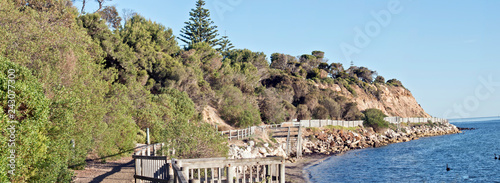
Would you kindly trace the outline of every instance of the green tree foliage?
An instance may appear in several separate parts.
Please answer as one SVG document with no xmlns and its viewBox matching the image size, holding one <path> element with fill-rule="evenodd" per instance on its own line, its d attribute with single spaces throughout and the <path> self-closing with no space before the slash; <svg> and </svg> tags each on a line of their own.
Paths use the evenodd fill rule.
<svg viewBox="0 0 500 183">
<path fill-rule="evenodd" d="M 180 92 L 174 89 L 169 89 L 162 94 L 155 97 L 158 102 L 168 110 L 171 116 L 164 128 L 163 137 L 162 141 L 166 142 L 167 149 L 175 149 L 176 151 L 175 157 L 186 158 L 222 157 L 227 155 L 228 148 L 226 144 L 228 140 L 216 133 L 216 129 L 206 123 L 201 123 L 195 119 L 196 113 L 194 104 L 185 92 Z"/>
<path fill-rule="evenodd" d="M 8 2 L 2 1 L 0 15 L 1 28 L 0 53 L 14 62 L 32 70 L 33 74 L 42 85 L 44 93 L 50 100 L 50 113 L 49 120 L 54 126 L 51 130 L 51 134 L 58 134 L 57 139 L 63 141 L 67 145 L 71 139 L 75 142 L 75 147 L 68 156 L 62 155 L 61 158 L 67 158 L 65 164 L 74 167 L 81 167 L 89 152 L 103 156 L 113 155 L 124 150 L 129 150 L 134 147 L 135 127 L 131 120 L 128 108 L 130 102 L 121 100 L 121 96 L 117 96 L 113 93 L 125 93 L 114 91 L 119 87 L 112 84 L 116 77 L 114 70 L 105 70 L 102 66 L 104 53 L 99 44 L 107 43 L 96 41 L 106 39 L 93 39 L 88 35 L 89 31 L 80 27 L 75 18 L 77 10 L 67 5 L 69 1 L 51 1 L 49 7 L 39 1 L 31 1 L 29 5 L 18 5 Z M 102 32 L 106 32 L 99 29 L 94 29 L 93 36 L 103 36 Z M 104 29 L 108 28 L 104 24 Z M 126 126 L 122 124 L 132 124 Z M 120 142 L 115 140 L 120 138 Z"/>
<path fill-rule="evenodd" d="M 172 56 L 180 50 L 170 28 L 165 28 L 163 25 L 147 20 L 143 17 L 139 15 L 135 15 L 125 24 L 124 29 L 120 31 L 120 35 L 124 43 L 128 45 L 133 51 L 138 60 L 133 64 L 135 69 L 140 70 L 145 70 L 147 74 L 153 80 L 148 80 L 148 85 L 154 85 L 158 84 L 158 87 L 166 85 L 160 81 L 164 81 L 172 72 L 174 67 L 181 64 Z"/>
<path fill-rule="evenodd" d="M 185 27 L 181 29 L 181 36 L 180 40 L 189 45 L 187 46 L 189 47 L 196 43 L 202 42 L 206 42 L 212 47 L 219 45 L 220 40 L 216 38 L 219 36 L 217 28 L 214 24 L 210 17 L 210 11 L 204 8 L 205 1 L 201 0 L 198 0 L 196 4 L 196 9 L 191 9 L 189 21 L 185 23 Z"/>
<path fill-rule="evenodd" d="M 237 88 L 233 86 L 225 86 L 218 91 L 218 95 L 220 96 L 220 104 L 219 111 L 221 115 L 228 123 L 244 128 L 250 126 L 256 125 L 261 123 L 260 112 L 256 102 L 250 98 L 244 96 L 242 92 Z"/>
<path fill-rule="evenodd" d="M 328 68 L 328 72 L 332 78 L 334 78 L 341 77 L 341 73 L 345 72 L 344 71 L 343 65 L 340 63 L 331 63 Z"/>
<path fill-rule="evenodd" d="M 364 82 L 368 83 L 372 83 L 373 79 L 373 77 L 376 73 L 377 72 L 367 69 L 369 68 L 363 67 L 356 67 L 354 66 L 348 69 L 350 70 L 346 71 L 352 76 L 355 76 L 355 78 L 359 78 L 360 79 Z"/>
<path fill-rule="evenodd" d="M 385 78 L 382 76 L 378 76 L 376 77 L 374 82 L 376 83 L 383 84 L 385 83 Z"/>
<path fill-rule="evenodd" d="M 66 134 L 52 133 L 58 131 L 60 126 L 49 120 L 50 116 L 50 100 L 45 97 L 42 86 L 32 74 L 30 70 L 11 62 L 0 56 L 0 99 L 0 105 L 4 109 L 13 109 L 16 113 L 8 113 L 8 110 L 0 110 L 0 127 L 6 131 L 0 134 L 0 153 L 2 153 L 0 160 L 5 163 L 0 164 L 0 182 L 66 182 L 71 180 L 72 173 L 67 168 L 67 163 L 71 149 L 68 137 Z M 9 175 L 7 171 L 12 170 L 7 163 L 12 159 L 8 159 L 11 155 L 11 148 L 16 152 L 12 155 L 15 157 L 15 166 L 14 175 Z M 11 78 L 15 81 L 13 82 L 8 82 L 8 70 L 15 71 Z M 19 123 L 7 123 L 10 121 L 9 114 L 15 114 L 14 120 Z M 9 89 L 16 93 L 10 99 L 8 94 L 12 94 Z M 11 85 L 14 87 L 7 87 Z"/>
<path fill-rule="evenodd" d="M 319 101 L 319 105 L 320 104 L 328 111 L 330 120 L 331 119 L 335 119 L 337 120 L 342 119 L 342 118 L 341 114 L 342 110 L 338 102 L 333 99 L 328 97 L 324 97 L 324 99 Z"/>
<path fill-rule="evenodd" d="M 362 119 L 363 115 L 359 110 L 357 107 L 357 103 L 351 102 L 347 103 L 346 103 L 344 107 L 343 118 L 343 119 L 348 120 L 357 120 Z"/>
<path fill-rule="evenodd" d="M 228 38 L 228 36 L 222 36 L 222 37 L 219 43 L 220 47 L 216 49 L 219 51 L 223 53 L 226 53 L 235 47 L 233 45 L 231 42 Z"/>
<path fill-rule="evenodd" d="M 108 26 L 114 28 L 112 29 L 117 29 L 120 27 L 122 18 L 119 16 L 118 11 L 117 11 L 115 6 L 106 6 L 105 8 L 98 12 L 104 20 L 106 20 Z"/>
<path fill-rule="evenodd" d="M 303 67 L 303 63 L 299 62 L 296 57 L 289 55 L 277 53 L 273 53 L 271 56 L 271 62 L 270 67 L 276 69 L 282 70 L 287 73 L 289 73 L 293 75 L 303 77 L 305 78 L 307 74 L 307 69 Z"/>
<path fill-rule="evenodd" d="M 313 114 L 313 118 L 316 119 L 329 119 L 330 117 L 329 112 L 324 106 L 320 105 L 319 105 L 315 108 L 314 109 Z"/>
<path fill-rule="evenodd" d="M 386 84 L 393 86 L 400 87 L 404 87 L 401 82 L 402 81 L 400 81 L 396 79 L 391 79 L 387 81 Z"/>
<path fill-rule="evenodd" d="M 283 100 L 282 96 L 277 92 L 275 88 L 264 89 L 262 96 L 265 97 L 259 101 L 259 106 L 261 114 L 261 117 L 264 122 L 268 124 L 278 124 L 285 121 L 291 120 L 295 113 L 295 107 L 291 104 L 285 100 Z"/>
<path fill-rule="evenodd" d="M 311 117 L 311 113 L 308 109 L 306 105 L 302 104 L 301 104 L 297 106 L 297 119 L 299 120 L 310 119 Z"/>
<path fill-rule="evenodd" d="M 316 51 L 318 50 L 312 52 L 313 57 L 314 56 L 318 59 L 323 59 L 324 57 L 324 52 L 322 51 Z"/>
<path fill-rule="evenodd" d="M 373 127 L 376 131 L 380 132 L 382 129 L 387 128 L 389 127 L 389 123 L 383 119 L 386 117 L 387 117 L 383 112 L 377 109 L 371 108 L 372 109 L 368 109 L 363 112 L 364 116 L 363 121 L 364 119 L 363 125 L 366 127 Z"/>
</svg>

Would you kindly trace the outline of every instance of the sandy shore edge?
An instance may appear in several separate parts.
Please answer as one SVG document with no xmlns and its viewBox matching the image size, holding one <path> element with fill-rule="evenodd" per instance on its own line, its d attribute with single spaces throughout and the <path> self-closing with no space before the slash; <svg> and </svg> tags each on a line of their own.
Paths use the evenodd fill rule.
<svg viewBox="0 0 500 183">
<path fill-rule="evenodd" d="M 285 170 L 286 178 L 286 182 L 289 183 L 299 183 L 310 182 L 309 179 L 309 174 L 311 173 L 306 170 L 310 167 L 318 164 L 321 163 L 328 158 L 329 158 L 336 155 L 313 154 L 312 154 L 310 155 L 306 155 L 299 159 L 294 163 L 286 163 L 285 168 L 286 166 L 286 172 Z"/>
</svg>

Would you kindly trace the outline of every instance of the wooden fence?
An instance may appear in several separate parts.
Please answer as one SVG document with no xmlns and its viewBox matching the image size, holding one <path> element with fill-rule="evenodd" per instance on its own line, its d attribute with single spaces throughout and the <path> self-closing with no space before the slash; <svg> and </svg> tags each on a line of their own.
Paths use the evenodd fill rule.
<svg viewBox="0 0 500 183">
<path fill-rule="evenodd" d="M 363 125 L 363 121 L 351 121 L 331 120 L 302 120 L 299 122 L 284 122 L 280 124 L 275 124 L 259 126 L 254 126 L 243 129 L 223 131 L 218 131 L 223 135 L 227 135 L 229 140 L 235 139 L 239 140 L 247 138 L 255 134 L 257 128 L 258 129 L 272 129 L 276 128 L 292 126 L 313 127 L 323 127 L 329 125 L 338 126 L 351 127 L 355 127 L 359 125 Z"/>
<path fill-rule="evenodd" d="M 133 156 L 135 164 L 135 174 L 134 176 L 135 182 L 145 183 L 156 182 L 167 182 L 173 173 L 171 170 L 170 162 L 167 158 L 167 156 L 162 156 L 164 155 L 163 151 L 164 143 L 156 143 L 158 144 L 145 145 L 137 151 L 135 152 Z"/>
<path fill-rule="evenodd" d="M 172 159 L 174 166 L 174 181 L 182 182 L 184 178 L 185 182 L 213 183 L 211 182 L 222 183 L 229 183 L 240 182 L 249 183 L 266 181 L 272 183 L 285 183 L 285 160 L 281 157 L 266 157 L 264 158 L 234 159 L 218 158 L 194 159 L 182 159 L 180 160 Z"/>
<path fill-rule="evenodd" d="M 404 123 L 425 123 L 429 121 L 433 122 L 444 123 L 448 123 L 448 120 L 443 118 L 434 118 L 436 117 L 428 118 L 416 118 L 418 117 L 412 118 L 392 117 L 386 117 L 383 119 L 393 124 Z"/>
<path fill-rule="evenodd" d="M 234 130 L 222 131 L 218 131 L 223 135 L 227 135 L 229 140 L 236 139 L 238 140 L 250 137 L 251 135 L 255 134 L 256 127 L 254 126 L 252 127 L 251 127 L 243 129 Z"/>
<path fill-rule="evenodd" d="M 301 157 L 302 155 L 302 131 L 304 130 L 302 126 L 284 126 L 282 127 L 269 128 L 273 133 L 273 138 L 278 139 L 286 139 L 286 145 L 285 149 L 284 149 L 287 156 L 289 156 L 296 147 L 295 156 L 297 157 Z"/>
<path fill-rule="evenodd" d="M 283 183 L 285 182 L 285 175 L 284 158 L 280 157 L 253 158 L 249 159 L 235 159 L 217 158 L 168 160 L 167 156 L 163 156 L 163 143 L 149 145 L 145 145 L 135 152 L 133 156 L 135 164 L 135 173 L 134 178 L 136 183 L 164 183 L 168 182 L 181 183 L 189 183 L 194 182 L 205 183 L 209 183 L 257 182 L 261 181 Z"/>
<path fill-rule="evenodd" d="M 333 120 L 302 120 L 299 122 L 286 122 L 282 123 L 284 127 L 285 126 L 293 126 L 312 127 L 322 127 L 330 125 L 335 126 L 352 127 L 356 127 L 360 125 L 362 126 L 363 125 L 363 121 L 361 120 L 353 121 Z"/>
</svg>

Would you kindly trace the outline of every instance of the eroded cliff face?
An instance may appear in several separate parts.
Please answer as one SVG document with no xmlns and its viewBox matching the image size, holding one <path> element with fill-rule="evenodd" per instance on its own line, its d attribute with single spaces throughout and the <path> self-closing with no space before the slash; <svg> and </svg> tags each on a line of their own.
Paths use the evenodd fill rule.
<svg viewBox="0 0 500 183">
<path fill-rule="evenodd" d="M 355 92 L 351 93 L 347 88 L 335 84 L 330 85 L 317 85 L 319 88 L 324 89 L 329 88 L 335 91 L 339 92 L 339 94 L 344 96 L 350 100 L 356 103 L 359 110 L 363 111 L 370 108 L 375 108 L 381 110 L 388 116 L 411 117 L 430 117 L 418 103 L 409 90 L 408 90 L 403 87 L 399 87 L 383 84 L 367 84 L 362 88 L 357 85 L 349 85 Z"/>
</svg>

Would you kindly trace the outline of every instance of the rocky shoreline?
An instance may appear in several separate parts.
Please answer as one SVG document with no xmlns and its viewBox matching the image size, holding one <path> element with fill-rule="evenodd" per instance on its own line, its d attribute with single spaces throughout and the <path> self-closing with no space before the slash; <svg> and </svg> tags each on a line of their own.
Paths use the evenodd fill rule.
<svg viewBox="0 0 500 183">
<path fill-rule="evenodd" d="M 439 122 L 432 125 L 423 124 L 412 126 L 405 126 L 396 131 L 389 129 L 381 133 L 377 133 L 371 128 L 365 128 L 361 127 L 353 131 L 340 129 L 326 129 L 318 131 L 310 130 L 308 129 L 305 135 L 303 146 L 303 152 L 306 154 L 316 153 L 323 154 L 335 154 L 345 152 L 349 150 L 383 146 L 394 143 L 405 142 L 423 137 L 444 135 L 449 134 L 461 133 L 461 131 L 454 125 L 447 123 L 440 124 Z"/>
<path fill-rule="evenodd" d="M 307 165 L 315 164 L 323 159 L 332 155 L 340 154 L 350 150 L 384 146 L 393 143 L 405 142 L 424 137 L 461 133 L 458 127 L 448 123 L 423 123 L 421 124 L 412 124 L 399 127 L 396 131 L 392 129 L 387 129 L 382 132 L 375 132 L 372 127 L 365 128 L 361 126 L 354 129 L 337 128 L 333 127 L 315 128 L 307 128 L 303 134 L 302 146 L 303 158 L 298 160 L 295 158 L 296 150 L 296 144 L 292 144 L 290 157 L 285 156 L 286 143 L 277 143 L 273 144 L 265 143 L 257 144 L 253 141 L 249 141 L 242 146 L 231 145 L 229 152 L 229 157 L 238 159 L 241 158 L 253 158 L 271 156 L 281 156 L 286 158 L 291 162 L 287 164 L 287 177 L 294 177 L 286 182 L 305 182 L 307 179 L 303 170 Z M 297 180 L 301 177 L 303 179 Z"/>
</svg>

